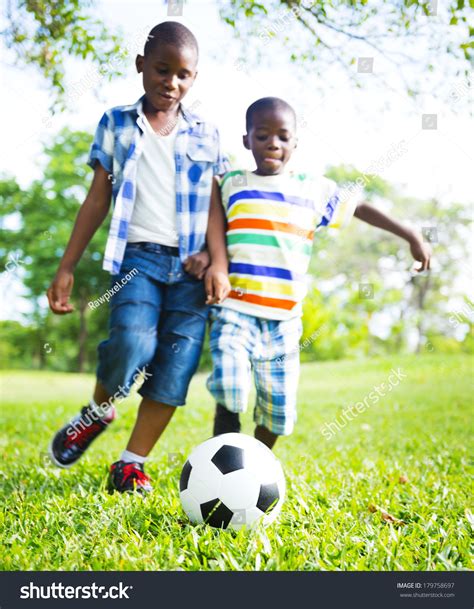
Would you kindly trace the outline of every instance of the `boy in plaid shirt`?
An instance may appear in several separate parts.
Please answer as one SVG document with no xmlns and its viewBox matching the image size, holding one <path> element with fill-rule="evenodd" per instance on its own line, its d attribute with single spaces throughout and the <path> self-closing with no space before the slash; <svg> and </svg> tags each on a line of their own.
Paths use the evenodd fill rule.
<svg viewBox="0 0 474 609">
<path fill-rule="evenodd" d="M 149 492 L 152 487 L 144 469 L 146 458 L 170 420 L 177 406 L 184 405 L 189 384 L 198 364 L 205 332 L 208 310 L 202 278 L 210 260 L 205 245 L 212 177 L 227 170 L 227 163 L 220 151 L 219 136 L 216 128 L 182 106 L 181 102 L 197 76 L 198 46 L 194 35 L 180 23 L 168 21 L 155 26 L 150 32 L 143 55 L 136 58 L 137 72 L 143 74 L 144 96 L 134 104 L 114 108 L 106 112 L 99 123 L 89 159 L 94 175 L 89 192 L 77 218 L 70 240 L 48 294 L 49 305 L 55 314 L 68 314 L 74 309 L 68 301 L 72 290 L 74 269 L 94 233 L 106 218 L 113 197 L 114 207 L 104 259 L 104 268 L 113 274 L 113 282 L 119 285 L 110 302 L 110 337 L 98 347 L 97 380 L 92 399 L 75 418 L 55 434 L 50 447 L 51 458 L 59 467 L 69 467 L 77 461 L 95 438 L 107 428 L 115 417 L 114 400 L 127 395 L 140 370 L 144 369 L 145 380 L 139 391 L 143 397 L 131 437 L 119 460 L 110 467 L 110 488 L 120 491 Z"/>
</svg>

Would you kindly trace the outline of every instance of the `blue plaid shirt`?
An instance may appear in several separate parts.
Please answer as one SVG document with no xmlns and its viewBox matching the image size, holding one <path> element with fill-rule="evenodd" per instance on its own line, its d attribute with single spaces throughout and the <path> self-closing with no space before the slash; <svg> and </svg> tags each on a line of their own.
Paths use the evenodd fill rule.
<svg viewBox="0 0 474 609">
<path fill-rule="evenodd" d="M 180 110 L 184 120 L 176 138 L 175 147 L 175 172 L 177 225 L 179 252 L 181 261 L 204 249 L 213 176 L 229 170 L 228 160 L 221 153 L 218 130 L 181 105 Z M 132 215 L 136 193 L 137 162 L 143 146 L 144 118 L 142 97 L 135 104 L 115 107 L 105 112 L 98 125 L 88 161 L 93 169 L 98 160 L 111 177 L 114 207 L 104 258 L 103 268 L 114 274 L 119 273 L 126 245 L 128 228 Z"/>
</svg>

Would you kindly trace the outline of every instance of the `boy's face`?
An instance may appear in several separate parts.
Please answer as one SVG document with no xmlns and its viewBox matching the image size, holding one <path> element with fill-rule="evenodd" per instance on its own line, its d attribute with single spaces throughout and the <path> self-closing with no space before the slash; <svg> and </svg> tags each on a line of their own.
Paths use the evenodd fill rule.
<svg viewBox="0 0 474 609">
<path fill-rule="evenodd" d="M 195 51 L 188 47 L 179 47 L 168 44 L 157 44 L 147 56 L 138 55 L 136 59 L 137 73 L 143 73 L 143 84 L 148 104 L 152 110 L 165 112 L 175 110 L 194 82 L 196 75 L 197 57 Z"/>
<path fill-rule="evenodd" d="M 268 108 L 253 113 L 251 126 L 247 134 L 243 136 L 244 146 L 252 151 L 257 167 L 256 174 L 261 175 L 276 175 L 282 173 L 297 144 L 295 120 L 292 112 L 283 108 Z"/>
</svg>

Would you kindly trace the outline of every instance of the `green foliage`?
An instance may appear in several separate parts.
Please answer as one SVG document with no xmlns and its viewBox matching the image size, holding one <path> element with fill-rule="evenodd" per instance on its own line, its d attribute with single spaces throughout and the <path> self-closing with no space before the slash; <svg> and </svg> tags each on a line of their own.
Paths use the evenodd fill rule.
<svg viewBox="0 0 474 609">
<path fill-rule="evenodd" d="M 448 298 L 461 297 L 459 269 L 463 260 L 468 258 L 470 209 L 455 203 L 443 207 L 436 201 L 423 201 L 402 197 L 380 176 L 360 173 L 355 167 L 339 166 L 329 168 L 326 174 L 342 186 L 362 180 L 367 198 L 375 204 L 391 205 L 391 211 L 397 218 L 436 230 L 436 242 L 432 244 L 437 266 L 428 276 L 420 277 L 410 274 L 412 263 L 407 243 L 354 219 L 350 227 L 336 236 L 322 230 L 316 234 L 310 272 L 313 280 L 303 307 L 304 332 L 301 345 L 301 360 L 324 360 L 394 353 L 407 348 L 407 335 L 414 330 L 419 335 L 418 348 L 422 348 L 430 336 L 436 336 L 437 350 L 470 350 L 471 334 L 467 332 L 465 346 L 453 337 L 455 328 L 449 317 Z M 23 191 L 12 177 L 0 181 L 1 222 L 5 229 L 0 255 L 0 266 L 27 287 L 33 311 L 28 317 L 29 328 L 16 336 L 10 327 L 5 329 L 4 366 L 16 367 L 23 356 L 25 367 L 46 367 L 52 370 L 93 370 L 96 362 L 95 352 L 98 342 L 107 337 L 107 305 L 92 310 L 86 305 L 106 291 L 111 277 L 100 268 L 108 230 L 107 222 L 100 228 L 85 253 L 76 271 L 72 298 L 77 310 L 73 315 L 56 317 L 45 308 L 45 293 L 53 277 L 71 232 L 77 212 L 87 190 L 90 172 L 85 163 L 91 137 L 86 133 L 65 129 L 45 149 L 46 164 L 43 178 Z M 383 341 L 368 330 L 372 317 L 380 313 L 390 314 L 389 335 Z M 207 338 L 200 363 L 201 369 L 208 369 L 212 364 Z M 367 299 L 361 291 L 363 285 L 371 286 L 373 295 Z M 402 278 L 402 285 L 392 286 L 392 277 Z"/>
<path fill-rule="evenodd" d="M 30 369 L 34 367 L 34 353 L 37 346 L 37 333 L 35 329 L 29 326 L 25 326 L 16 321 L 5 320 L 7 321 L 0 321 L 0 334 L 2 338 L 0 342 L 0 367 L 13 369 L 16 368 L 25 368 Z"/>
<path fill-rule="evenodd" d="M 325 297 L 315 286 L 307 296 L 303 308 L 303 320 L 304 330 L 300 345 L 302 361 L 340 359 L 346 357 L 366 355 L 368 342 L 368 328 L 365 318 L 354 314 L 350 318 L 344 311 L 346 304 L 337 292 Z"/>
<path fill-rule="evenodd" d="M 325 92 L 331 85 L 331 79 L 324 78 L 335 65 L 340 67 L 349 81 L 357 88 L 376 82 L 383 88 L 392 90 L 391 79 L 387 79 L 375 68 L 369 82 L 364 74 L 357 74 L 354 65 L 359 57 L 380 57 L 392 64 L 410 98 L 426 93 L 445 96 L 444 83 L 458 77 L 469 83 L 474 55 L 470 23 L 471 9 L 464 1 L 454 0 L 444 3 L 427 0 L 407 0 L 400 2 L 385 0 L 375 3 L 360 0 L 303 2 L 296 0 L 271 0 L 264 5 L 246 0 L 228 0 L 220 4 L 220 17 L 232 28 L 234 35 L 242 41 L 242 58 L 248 57 L 249 62 L 272 61 L 275 56 L 271 45 L 280 45 L 291 62 L 301 68 L 302 78 L 308 78 L 308 68 L 312 80 L 322 77 Z M 422 55 L 419 48 L 430 51 Z M 433 71 L 438 79 L 433 81 Z"/>
<path fill-rule="evenodd" d="M 229 0 L 219 3 L 219 11 L 222 19 L 243 42 L 242 52 L 257 60 L 274 57 L 264 46 L 279 39 L 290 60 L 298 65 L 312 63 L 313 76 L 322 75 L 331 64 L 336 63 L 344 69 L 348 78 L 358 88 L 365 84 L 352 69 L 357 57 L 381 55 L 396 67 L 410 97 L 426 92 L 423 88 L 424 77 L 434 71 L 444 80 L 462 76 L 468 84 L 474 55 L 473 30 L 469 20 L 472 1 L 452 0 L 446 4 L 422 0 L 406 0 L 394 3 L 389 0 L 383 0 L 375 5 L 363 0 L 301 2 L 293 0 L 271 0 L 262 4 L 246 0 Z M 68 58 L 87 59 L 103 75 L 110 79 L 122 74 L 122 64 L 129 50 L 123 46 L 122 32 L 113 32 L 95 15 L 96 7 L 94 0 L 59 0 L 52 2 L 41 0 L 13 0 L 7 3 L 6 26 L 3 32 L 5 45 L 13 51 L 17 66 L 36 66 L 54 93 L 53 108 L 62 109 L 65 104 L 65 71 Z M 375 70 L 374 77 L 383 87 L 391 87 L 390 82 Z M 429 49 L 428 57 L 415 58 L 420 47 Z M 431 57 L 445 57 L 447 61 L 433 63 Z M 437 94 L 442 87 L 431 87 L 429 92 Z"/>
<path fill-rule="evenodd" d="M 78 311 L 68 316 L 56 317 L 45 308 L 45 294 L 54 276 L 68 240 L 80 205 L 86 194 L 91 173 L 86 164 L 86 160 L 92 137 L 84 132 L 72 132 L 65 128 L 50 146 L 45 148 L 46 165 L 43 179 L 32 183 L 26 190 L 21 190 L 11 178 L 0 183 L 0 199 L 3 219 L 16 218 L 16 226 L 4 231 L 3 245 L 0 249 L 0 265 L 8 270 L 24 283 L 34 307 L 33 322 L 37 331 L 37 344 L 43 346 L 48 343 L 45 352 L 34 358 L 41 367 L 47 364 L 53 369 L 86 369 L 88 360 L 91 366 L 95 364 L 95 351 L 98 337 L 103 338 L 107 330 L 107 306 L 90 311 L 88 303 L 106 291 L 110 281 L 109 275 L 102 270 L 102 258 L 108 231 L 108 221 L 99 229 L 86 250 L 76 270 L 72 301 Z M 56 358 L 49 349 L 60 344 L 61 357 Z"/>
<path fill-rule="evenodd" d="M 4 375 L 5 394 L 0 420 L 4 438 L 0 450 L 0 523 L 1 527 L 0 562 L 2 570 L 183 570 L 187 571 L 260 570 L 363 570 L 444 571 L 472 569 L 470 518 L 472 524 L 469 451 L 472 435 L 472 357 L 425 355 L 353 362 L 304 364 L 301 376 L 298 423 L 292 436 L 277 441 L 275 452 L 282 463 L 287 480 L 287 495 L 279 521 L 266 529 L 244 530 L 237 533 L 190 525 L 180 506 L 178 487 L 180 468 L 168 460 L 168 453 L 182 453 L 183 460 L 197 444 L 208 438 L 212 427 L 213 405 L 200 374 L 192 382 L 188 405 L 173 416 L 172 429 L 161 438 L 147 466 L 156 488 L 149 498 L 106 493 L 106 469 L 125 446 L 136 415 L 137 395 L 119 404 L 120 416 L 104 438 L 100 438 L 72 470 L 50 468 L 43 456 L 51 436 L 89 397 L 94 378 L 84 375 L 12 372 Z M 319 433 L 323 425 L 337 418 L 343 409 L 361 399 L 387 379 L 391 369 L 400 367 L 407 377 L 378 403 L 351 421 L 329 440 Z M 250 411 L 243 419 L 243 432 L 253 434 Z M 380 508 L 405 524 L 396 525 L 382 519 Z"/>
<path fill-rule="evenodd" d="M 353 185 L 366 194 L 369 199 L 375 196 L 390 198 L 394 192 L 393 186 L 376 173 L 370 174 L 367 170 L 367 173 L 362 172 L 353 166 L 345 165 L 334 166 L 329 167 L 325 173 L 328 178 L 332 179 L 341 187 Z"/>
<path fill-rule="evenodd" d="M 121 36 L 111 32 L 102 21 L 94 16 L 95 1 L 87 0 L 57 0 L 53 2 L 42 0 L 16 0 L 8 3 L 7 17 L 7 26 L 3 33 L 6 46 L 15 52 L 17 66 L 32 65 L 37 67 L 54 92 L 56 107 L 63 108 L 65 88 L 64 82 L 65 60 L 69 57 L 90 60 L 104 75 L 108 74 L 109 79 L 121 73 L 119 57 L 124 54 L 121 48 Z"/>
<path fill-rule="evenodd" d="M 390 336 L 384 341 L 376 340 L 369 332 L 358 333 L 362 341 L 365 335 L 365 345 L 360 344 L 354 353 L 346 342 L 345 355 L 354 355 L 358 352 L 372 355 L 396 351 L 405 347 L 408 334 L 418 334 L 418 349 L 425 343 L 427 334 L 440 334 L 451 340 L 444 343 L 452 351 L 455 326 L 451 323 L 450 299 L 456 298 L 462 301 L 469 288 L 464 283 L 470 253 L 469 248 L 472 207 L 454 202 L 445 205 L 436 200 L 422 200 L 402 196 L 380 176 L 375 175 L 364 181 L 365 199 L 389 211 L 394 217 L 417 228 L 419 232 L 432 231 L 433 267 L 429 274 L 420 275 L 412 272 L 413 261 L 407 243 L 394 236 L 367 225 L 354 218 L 348 228 L 336 235 L 319 233 L 315 235 L 314 250 L 310 270 L 318 286 L 329 283 L 323 294 L 316 297 L 310 290 L 305 306 L 305 320 L 309 317 L 311 308 L 320 308 L 321 300 L 337 320 L 334 324 L 349 328 L 360 328 L 361 323 L 367 328 L 372 316 L 379 313 L 390 314 Z M 329 168 L 325 175 L 335 180 L 343 187 L 364 175 L 353 167 L 340 166 Z M 373 296 L 366 299 L 360 288 L 365 285 L 372 286 Z M 319 348 L 316 344 L 313 349 L 317 355 Z"/>
</svg>

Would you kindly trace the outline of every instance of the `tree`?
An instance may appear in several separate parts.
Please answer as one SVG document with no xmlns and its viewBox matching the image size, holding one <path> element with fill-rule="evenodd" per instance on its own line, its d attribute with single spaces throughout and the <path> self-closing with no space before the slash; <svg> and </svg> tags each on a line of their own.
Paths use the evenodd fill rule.
<svg viewBox="0 0 474 609">
<path fill-rule="evenodd" d="M 433 263 L 431 273 L 420 275 L 411 271 L 413 263 L 407 244 L 396 237 L 355 220 L 346 230 L 335 237 L 318 232 L 315 241 L 315 249 L 310 270 L 315 279 L 315 286 L 328 285 L 322 300 L 336 313 L 341 328 L 358 327 L 358 322 L 350 319 L 354 317 L 368 325 L 373 314 L 382 312 L 391 319 L 390 335 L 386 342 L 387 349 L 400 350 L 408 337 L 416 332 L 418 352 L 433 335 L 453 337 L 455 328 L 450 319 L 452 303 L 455 299 L 462 300 L 467 294 L 467 286 L 462 283 L 470 253 L 469 248 L 472 207 L 451 201 L 445 203 L 435 199 L 422 200 L 403 196 L 379 175 L 365 174 L 350 166 L 329 167 L 326 174 L 340 185 L 343 192 L 356 182 L 364 186 L 364 198 L 389 210 L 394 216 L 416 227 L 431 244 L 433 251 Z M 378 342 L 367 335 L 371 350 L 380 348 Z M 317 305 L 322 296 L 309 294 Z"/>
<path fill-rule="evenodd" d="M 13 369 L 16 368 L 31 368 L 34 364 L 33 354 L 35 350 L 35 330 L 16 321 L 6 320 L 0 322 L 0 329 L 2 337 L 0 344 L 0 367 L 5 368 Z"/>
<path fill-rule="evenodd" d="M 36 66 L 51 87 L 54 94 L 53 108 L 62 108 L 65 103 L 65 94 L 64 75 L 66 58 L 90 59 L 99 76 L 107 75 L 109 79 L 121 72 L 121 66 L 129 50 L 123 46 L 122 37 L 119 33 L 112 33 L 100 20 L 93 16 L 94 2 L 90 0 L 58 0 L 53 2 L 45 0 L 7 0 L 6 19 L 7 25 L 2 33 L 7 47 L 12 50 L 16 66 Z"/>
<path fill-rule="evenodd" d="M 45 308 L 45 293 L 54 275 L 71 232 L 78 209 L 86 194 L 90 171 L 87 167 L 86 160 L 91 141 L 90 133 L 74 132 L 64 129 L 44 151 L 47 161 L 42 180 L 33 182 L 29 188 L 21 190 L 12 178 L 0 182 L 0 195 L 5 225 L 5 217 L 16 217 L 15 227 L 4 230 L 4 245 L 0 250 L 0 262 L 7 272 L 15 272 L 27 288 L 35 308 L 30 318 L 39 331 L 37 342 L 40 367 L 45 361 L 44 345 L 53 343 L 53 337 L 57 338 L 66 359 L 72 357 L 66 354 L 72 350 L 73 356 L 77 356 L 77 370 L 82 371 L 87 367 L 87 360 L 93 347 L 90 343 L 90 325 L 94 330 L 93 344 L 95 348 L 98 336 L 106 334 L 107 324 L 107 306 L 92 310 L 87 304 L 106 291 L 110 277 L 101 269 L 101 262 L 107 236 L 107 222 L 99 229 L 84 254 L 76 270 L 73 300 L 78 312 L 70 316 L 57 318 Z"/>
<path fill-rule="evenodd" d="M 331 79 L 321 78 L 334 66 L 339 66 L 355 87 L 362 87 L 367 80 L 367 73 L 373 72 L 371 82 L 377 81 L 385 89 L 393 89 L 390 79 L 385 78 L 378 64 L 379 59 L 393 65 L 408 94 L 413 98 L 424 92 L 436 95 L 447 95 L 454 109 L 468 106 L 474 50 L 474 28 L 469 19 L 474 0 L 403 0 L 396 2 L 385 0 L 370 3 L 366 0 L 315 0 L 269 0 L 263 3 L 246 0 L 228 0 L 218 4 L 221 17 L 232 29 L 234 34 L 243 41 L 242 50 L 244 56 L 271 61 L 275 58 L 268 45 L 281 43 L 292 63 L 307 69 L 310 62 L 312 82 L 320 80 L 325 89 L 331 86 Z M 121 74 L 121 66 L 131 49 L 123 44 L 121 32 L 112 32 L 93 14 L 97 3 L 92 0 L 7 0 L 6 28 L 2 31 L 6 46 L 13 51 L 13 63 L 21 67 L 36 65 L 54 93 L 53 108 L 62 108 L 66 102 L 64 78 L 64 67 L 66 58 L 90 59 L 98 75 L 112 77 Z M 141 44 L 146 35 L 145 31 L 140 37 Z"/>
<path fill-rule="evenodd" d="M 327 78 L 328 70 L 338 65 L 355 87 L 362 87 L 369 73 L 385 89 L 393 90 L 390 80 L 386 78 L 377 65 L 379 60 L 393 65 L 409 96 L 416 97 L 423 92 L 435 95 L 447 94 L 450 102 L 463 100 L 467 106 L 474 49 L 474 28 L 469 20 L 474 0 L 452 0 L 442 3 L 437 0 L 382 0 L 370 3 L 366 0 L 348 0 L 337 2 L 330 0 L 273 0 L 263 3 L 244 0 L 229 0 L 220 7 L 221 18 L 233 29 L 235 36 L 243 41 L 242 52 L 245 57 L 274 60 L 275 56 L 269 45 L 280 45 L 285 49 L 291 62 L 304 69 L 308 79 L 308 63 L 311 70 L 311 81 L 320 81 L 325 90 L 331 86 L 331 78 Z M 446 92 L 446 82 L 452 82 L 451 88 Z M 460 80 L 453 83 L 454 76 Z M 252 44 L 247 43 L 252 36 Z"/>
</svg>

